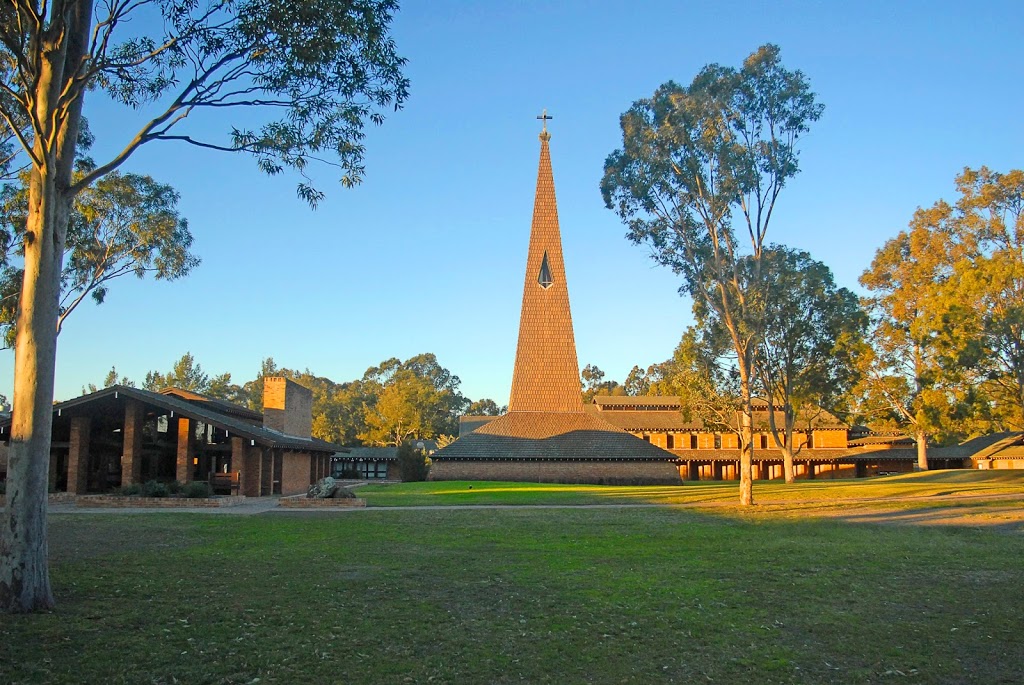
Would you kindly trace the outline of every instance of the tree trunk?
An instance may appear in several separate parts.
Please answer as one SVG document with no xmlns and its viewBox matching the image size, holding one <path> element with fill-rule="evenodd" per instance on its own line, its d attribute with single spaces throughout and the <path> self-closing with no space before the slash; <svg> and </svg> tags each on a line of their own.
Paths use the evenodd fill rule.
<svg viewBox="0 0 1024 685">
<path fill-rule="evenodd" d="M 7 506 L 0 536 L 0 611 L 25 612 L 51 608 L 54 602 L 48 574 L 46 527 L 48 480 L 56 349 L 56 334 L 64 231 L 55 231 L 55 227 L 67 225 L 68 203 L 60 197 L 52 176 L 33 172 L 30 184 L 28 221 L 26 226 L 24 282 L 19 302 L 15 352 L 15 378 L 8 472 Z"/>
<path fill-rule="evenodd" d="M 924 471 L 929 469 L 927 457 L 928 449 L 927 439 L 927 434 L 922 431 L 918 430 L 915 435 L 917 446 L 917 462 L 914 470 Z"/>
<path fill-rule="evenodd" d="M 786 484 L 793 484 L 795 481 L 795 476 L 794 455 L 790 443 L 788 442 L 782 447 L 784 466 L 784 478 Z"/>
<path fill-rule="evenodd" d="M 786 485 L 795 483 L 795 473 L 793 443 L 794 424 L 795 422 L 794 411 L 790 408 L 790 404 L 787 402 L 784 408 L 784 422 L 785 420 L 783 453 L 784 465 L 784 477 Z"/>
<path fill-rule="evenodd" d="M 57 333 L 62 263 L 72 199 L 69 193 L 85 91 L 79 91 L 64 108 L 59 99 L 73 90 L 69 85 L 87 59 L 93 0 L 79 0 L 55 15 L 47 29 L 36 36 L 38 53 L 36 81 L 27 89 L 37 129 L 33 131 L 33 165 L 29 181 L 29 197 L 24 244 L 24 273 L 16 324 L 14 389 L 5 510 L 0 527 L 0 612 L 26 612 L 51 608 L 54 602 L 48 574 L 47 500 Z"/>
<path fill-rule="evenodd" d="M 753 452 L 752 427 L 753 421 L 753 411 L 748 375 L 744 374 L 741 380 L 741 396 L 742 406 L 741 429 L 740 484 L 740 504 L 746 506 L 753 505 L 753 494 L 752 489 L 753 481 L 752 474 Z"/>
</svg>

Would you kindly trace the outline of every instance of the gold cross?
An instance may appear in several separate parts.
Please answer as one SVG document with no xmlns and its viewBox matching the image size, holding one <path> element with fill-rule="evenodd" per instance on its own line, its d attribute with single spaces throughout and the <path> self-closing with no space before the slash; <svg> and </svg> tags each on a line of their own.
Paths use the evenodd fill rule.
<svg viewBox="0 0 1024 685">
<path fill-rule="evenodd" d="M 542 133 L 546 133 L 546 121 L 554 118 L 547 114 L 546 108 L 542 111 L 542 115 L 535 117 L 543 122 L 543 126 Z"/>
</svg>

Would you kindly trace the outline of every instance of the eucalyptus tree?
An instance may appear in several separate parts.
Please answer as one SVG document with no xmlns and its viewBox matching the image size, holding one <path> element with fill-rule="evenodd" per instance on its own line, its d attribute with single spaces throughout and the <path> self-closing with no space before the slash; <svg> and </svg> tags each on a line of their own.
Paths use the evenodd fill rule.
<svg viewBox="0 0 1024 685">
<path fill-rule="evenodd" d="M 926 470 L 929 437 L 940 430 L 943 418 L 950 413 L 950 393 L 946 391 L 951 370 L 943 370 L 941 350 L 937 338 L 948 302 L 944 296 L 952 274 L 951 251 L 951 234 L 948 223 L 941 218 L 946 208 L 938 206 L 931 209 L 918 209 L 908 229 L 886 242 L 877 252 L 870 266 L 859 279 L 871 295 L 863 301 L 871 317 L 871 349 L 861 356 L 862 379 L 858 387 L 867 408 L 888 413 L 913 434 L 917 445 L 917 469 Z"/>
<path fill-rule="evenodd" d="M 856 295 L 848 289 L 837 287 L 829 268 L 805 252 L 781 246 L 774 246 L 764 251 L 765 297 L 763 335 L 756 359 L 757 377 L 769 407 L 768 424 L 776 446 L 783 452 L 785 482 L 794 482 L 794 432 L 798 411 L 817 413 L 821 408 L 832 409 L 837 399 L 853 386 L 857 378 L 857 368 L 852 356 L 863 341 L 867 320 Z M 778 426 L 775 408 L 780 408 L 784 425 Z"/>
<path fill-rule="evenodd" d="M 0 6 L 0 119 L 3 135 L 12 136 L 29 174 L 28 207 L 24 237 L 24 272 L 16 325 L 15 374 L 6 514 L 0 539 L 0 609 L 17 612 L 44 609 L 54 605 L 47 566 L 46 495 L 57 328 L 64 257 L 73 200 L 93 184 L 125 163 L 140 147 L 159 141 L 174 141 L 206 149 L 251 154 L 261 170 L 274 175 L 291 168 L 303 176 L 297 194 L 313 206 L 324 196 L 305 175 L 309 164 L 323 158 L 338 167 L 343 186 L 358 183 L 363 173 L 363 121 L 382 122 L 385 108 L 402 106 L 409 87 L 388 31 L 397 0 L 203 0 L 185 3 L 172 0 L 52 0 L 13 0 Z M 118 151 L 76 178 L 77 144 L 87 93 L 97 89 L 139 115 L 138 127 L 111 146 Z M 218 123 L 226 132 L 212 133 Z"/>
<path fill-rule="evenodd" d="M 946 298 L 948 314 L 939 341 L 945 355 L 944 364 L 961 368 L 968 372 L 968 381 L 981 390 L 987 399 L 980 404 L 995 408 L 994 422 L 999 429 L 1024 430 L 1024 171 L 1016 169 L 1001 173 L 982 167 L 976 170 L 966 169 L 955 179 L 960 198 L 953 207 L 940 202 L 934 209 L 939 213 L 930 220 L 948 224 L 953 236 L 952 273 Z"/>
<path fill-rule="evenodd" d="M 99 304 L 105 302 L 112 280 L 128 275 L 144 278 L 147 274 L 164 281 L 185 277 L 201 260 L 189 251 L 194 240 L 186 219 L 179 214 L 177 207 L 180 196 L 171 186 L 155 181 L 151 176 L 114 171 L 81 192 L 74 199 L 65 242 L 65 258 L 61 275 L 57 328 L 59 335 L 67 318 L 88 298 Z M 6 248 L 0 256 L 0 334 L 7 347 L 12 347 L 16 336 L 17 305 L 24 273 L 21 263 L 28 206 L 28 184 L 7 185 L 0 192 L 0 240 Z"/>
<path fill-rule="evenodd" d="M 621 117 L 623 147 L 607 157 L 601 188 L 605 203 L 619 215 L 629 228 L 629 240 L 650 245 L 655 261 L 672 269 L 684 279 L 680 291 L 692 296 L 695 308 L 706 308 L 720 319 L 735 352 L 740 384 L 741 426 L 740 503 L 753 504 L 752 482 L 754 365 L 761 337 L 764 304 L 762 258 L 767 234 L 781 190 L 799 172 L 797 143 L 823 111 L 802 72 L 786 70 L 780 60 L 778 47 L 768 44 L 747 57 L 740 69 L 713 64 L 703 68 L 688 87 L 667 81 L 650 98 L 639 100 Z"/>
</svg>

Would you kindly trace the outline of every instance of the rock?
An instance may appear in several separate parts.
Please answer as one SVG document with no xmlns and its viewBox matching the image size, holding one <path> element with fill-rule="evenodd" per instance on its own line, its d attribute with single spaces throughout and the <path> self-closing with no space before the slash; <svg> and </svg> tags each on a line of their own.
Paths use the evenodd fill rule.
<svg viewBox="0 0 1024 685">
<path fill-rule="evenodd" d="M 334 478 L 328 476 L 311 485 L 307 493 L 307 497 L 320 499 L 331 498 L 339 487 Z"/>
</svg>

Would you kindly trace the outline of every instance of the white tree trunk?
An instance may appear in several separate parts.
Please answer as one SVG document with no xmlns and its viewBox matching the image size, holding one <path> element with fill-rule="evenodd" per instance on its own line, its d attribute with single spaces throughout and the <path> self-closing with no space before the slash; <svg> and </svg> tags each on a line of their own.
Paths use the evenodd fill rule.
<svg viewBox="0 0 1024 685">
<path fill-rule="evenodd" d="M 927 438 L 927 434 L 922 431 L 918 431 L 916 435 L 917 455 L 917 459 L 916 470 L 927 470 L 929 469 L 927 457 L 928 449 Z"/>
<path fill-rule="evenodd" d="M 8 473 L 7 504 L 0 537 L 0 611 L 25 612 L 50 608 L 54 602 L 48 574 L 46 525 L 49 455 L 51 435 L 60 275 L 65 231 L 53 228 L 67 225 L 68 211 L 52 180 L 34 172 L 30 187 L 28 221 L 25 244 L 25 265 L 24 282 L 19 303 L 15 352 L 15 379 Z"/>
<path fill-rule="evenodd" d="M 753 441 L 752 436 L 753 412 L 750 385 L 745 373 L 741 381 L 741 399 L 742 403 L 741 432 L 740 483 L 740 504 L 746 506 L 753 505 L 752 485 Z"/>
<path fill-rule="evenodd" d="M 32 168 L 29 184 L 29 202 L 24 243 L 24 273 L 16 325 L 14 392 L 7 486 L 7 504 L 0 529 L 0 611 L 25 612 L 50 608 L 54 603 L 48 572 L 47 526 L 47 497 L 61 269 L 72 199 L 70 192 L 84 93 L 71 84 L 88 59 L 93 0 L 82 0 L 64 5 L 55 4 L 48 25 L 30 42 L 36 69 L 35 80 L 24 92 L 33 114 Z"/>
</svg>

